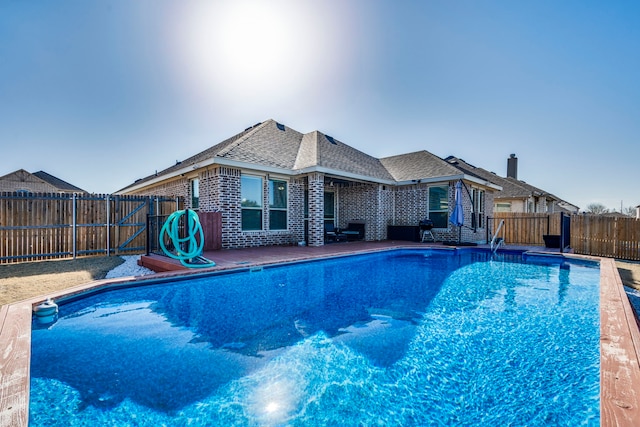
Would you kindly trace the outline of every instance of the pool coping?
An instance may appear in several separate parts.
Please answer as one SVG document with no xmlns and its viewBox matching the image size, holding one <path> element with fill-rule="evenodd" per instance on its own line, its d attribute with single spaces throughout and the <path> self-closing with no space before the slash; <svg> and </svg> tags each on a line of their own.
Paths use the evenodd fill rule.
<svg viewBox="0 0 640 427">
<path fill-rule="evenodd" d="M 532 253 L 600 262 L 600 425 L 604 427 L 628 427 L 640 425 L 640 329 L 633 310 L 627 297 L 614 259 L 536 251 Z M 181 274 L 159 274 L 148 276 L 101 280 L 70 288 L 56 293 L 2 306 L 0 310 L 0 426 L 28 427 L 31 331 L 32 311 L 34 306 L 48 297 L 57 298 L 63 296 L 67 298 L 88 292 L 127 285 L 133 282 L 146 281 L 152 282 L 163 279 L 185 277 Z M 323 254 L 316 257 L 305 257 L 304 260 L 319 259 L 334 256 L 354 255 L 393 249 L 404 249 L 403 244 L 383 249 L 370 249 L 358 250 L 333 255 Z M 226 268 L 217 271 L 226 271 L 247 269 L 256 265 L 239 265 L 235 268 Z M 258 264 L 265 265 L 280 263 L 284 260 Z M 406 245 L 407 249 L 415 249 L 416 245 Z M 207 274 L 206 270 L 191 274 Z"/>
</svg>

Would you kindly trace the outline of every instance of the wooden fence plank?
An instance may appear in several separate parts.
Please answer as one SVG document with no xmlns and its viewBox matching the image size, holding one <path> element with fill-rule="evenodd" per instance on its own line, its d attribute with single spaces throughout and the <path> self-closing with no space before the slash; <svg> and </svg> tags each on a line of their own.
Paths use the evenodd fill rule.
<svg viewBox="0 0 640 427">
<path fill-rule="evenodd" d="M 146 242 L 146 218 L 151 208 L 170 213 L 176 209 L 176 200 L 163 197 L 83 194 L 72 195 L 64 194 L 0 193 L 0 264 L 18 262 L 70 257 L 74 255 L 74 248 L 77 255 L 91 255 L 123 253 L 143 253 Z M 76 204 L 74 233 L 74 199 Z M 129 215 L 126 221 L 120 221 Z M 118 211 L 115 206 L 122 207 Z"/>
<path fill-rule="evenodd" d="M 607 257 L 630 260 L 640 260 L 640 221 L 630 217 L 614 217 L 610 216 L 581 214 L 571 216 L 571 240 L 570 245 L 574 252 L 580 254 Z M 545 234 L 560 235 L 560 214 L 496 213 L 494 217 L 488 219 L 491 230 L 495 230 L 501 220 L 505 221 L 501 235 L 507 244 L 520 245 L 545 246 L 542 237 Z"/>
</svg>

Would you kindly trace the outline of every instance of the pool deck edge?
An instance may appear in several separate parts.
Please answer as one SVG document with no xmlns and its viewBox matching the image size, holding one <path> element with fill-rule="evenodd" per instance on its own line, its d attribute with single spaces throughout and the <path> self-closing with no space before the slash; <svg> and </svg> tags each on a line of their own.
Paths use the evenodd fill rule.
<svg viewBox="0 0 640 427">
<path fill-rule="evenodd" d="M 28 425 L 28 419 L 30 360 L 32 306 L 28 303 L 17 303 L 0 307 L 0 426 L 14 426 L 19 427 Z"/>
<path fill-rule="evenodd" d="M 600 298 L 600 359 L 601 363 L 600 372 L 600 381 L 601 387 L 600 410 L 601 426 L 613 426 L 628 427 L 640 425 L 640 367 L 639 363 L 640 345 L 640 332 L 631 306 L 623 287 L 622 282 L 613 259 L 603 259 L 600 264 L 601 283 Z"/>
</svg>

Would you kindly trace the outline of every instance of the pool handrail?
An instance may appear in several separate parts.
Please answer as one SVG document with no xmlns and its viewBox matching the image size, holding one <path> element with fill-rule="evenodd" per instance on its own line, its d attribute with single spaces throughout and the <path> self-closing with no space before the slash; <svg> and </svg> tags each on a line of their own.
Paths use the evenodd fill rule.
<svg viewBox="0 0 640 427">
<path fill-rule="evenodd" d="M 490 243 L 490 247 L 492 252 L 495 253 L 498 249 L 504 242 L 504 238 L 498 238 L 498 235 L 501 229 L 504 224 L 504 219 L 502 219 L 499 224 L 495 233 Z"/>
</svg>

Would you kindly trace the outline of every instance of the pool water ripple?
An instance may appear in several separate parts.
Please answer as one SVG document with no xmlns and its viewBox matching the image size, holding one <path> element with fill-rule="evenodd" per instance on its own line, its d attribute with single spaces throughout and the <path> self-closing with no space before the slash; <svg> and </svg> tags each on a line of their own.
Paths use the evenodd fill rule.
<svg viewBox="0 0 640 427">
<path fill-rule="evenodd" d="M 162 425 L 255 426 L 374 425 L 397 426 L 464 425 L 599 425 L 599 352 L 598 269 L 591 265 L 523 263 L 519 257 L 496 262 L 482 253 L 448 254 L 409 252 L 287 267 L 249 274 L 220 276 L 203 283 L 153 286 L 100 294 L 69 304 L 51 329 L 34 329 L 31 396 L 31 425 Z M 220 304 L 205 316 L 197 311 L 214 297 Z"/>
</svg>

